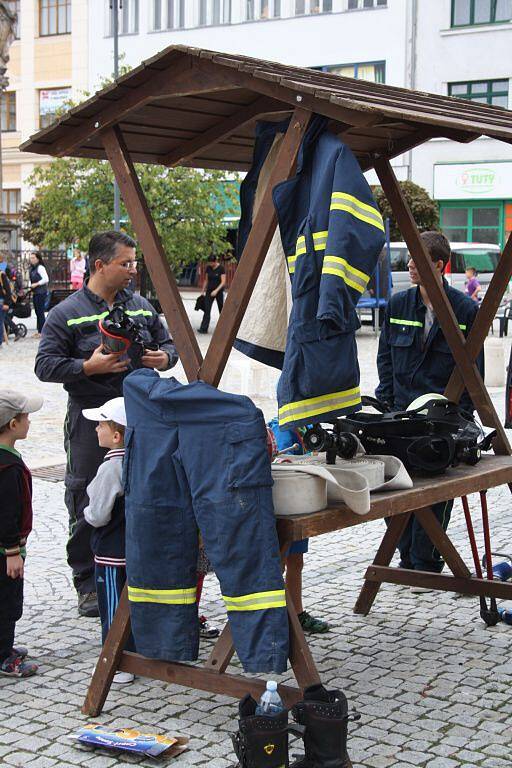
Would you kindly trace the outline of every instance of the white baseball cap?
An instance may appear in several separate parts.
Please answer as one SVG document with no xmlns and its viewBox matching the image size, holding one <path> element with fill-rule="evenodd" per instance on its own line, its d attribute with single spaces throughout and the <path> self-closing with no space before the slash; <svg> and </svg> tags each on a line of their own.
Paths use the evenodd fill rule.
<svg viewBox="0 0 512 768">
<path fill-rule="evenodd" d="M 107 421 L 112 421 L 127 427 L 127 422 L 124 401 L 124 397 L 117 397 L 108 401 L 102 406 L 98 408 L 83 409 L 82 413 L 85 418 L 89 420 L 98 422 Z"/>
<path fill-rule="evenodd" d="M 5 425 L 19 413 L 32 413 L 40 410 L 43 404 L 43 398 L 39 396 L 28 397 L 14 390 L 5 389 L 0 392 L 0 426 Z"/>
</svg>

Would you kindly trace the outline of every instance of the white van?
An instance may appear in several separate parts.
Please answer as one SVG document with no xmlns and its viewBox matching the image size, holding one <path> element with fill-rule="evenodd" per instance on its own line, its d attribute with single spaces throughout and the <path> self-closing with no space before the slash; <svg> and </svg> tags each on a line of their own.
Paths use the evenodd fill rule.
<svg viewBox="0 0 512 768">
<path fill-rule="evenodd" d="M 477 277 L 482 287 L 480 298 L 484 295 L 499 260 L 501 250 L 497 244 L 480 243 L 450 242 L 452 256 L 450 262 L 450 272 L 446 274 L 446 278 L 451 285 L 464 292 L 466 279 L 465 270 L 469 267 L 474 267 L 477 272 Z M 392 279 L 392 294 L 411 287 L 407 265 L 409 254 L 407 246 L 404 242 L 390 242 L 390 256 Z"/>
</svg>

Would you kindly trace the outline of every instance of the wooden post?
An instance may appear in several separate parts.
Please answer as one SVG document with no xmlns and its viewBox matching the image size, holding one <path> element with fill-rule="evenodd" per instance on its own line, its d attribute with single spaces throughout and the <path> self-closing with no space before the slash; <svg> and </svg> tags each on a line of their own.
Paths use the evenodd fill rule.
<svg viewBox="0 0 512 768">
<path fill-rule="evenodd" d="M 110 128 L 102 133 L 103 145 L 117 181 L 129 215 L 144 254 L 144 258 L 154 285 L 181 361 L 189 381 L 196 380 L 203 359 L 195 336 L 180 295 L 177 284 L 168 264 L 163 247 L 135 170 L 119 128 Z"/>
<path fill-rule="evenodd" d="M 272 199 L 272 190 L 277 183 L 290 178 L 293 173 L 299 148 L 312 113 L 299 107 L 293 114 L 278 154 L 276 162 L 255 217 L 238 267 L 198 377 L 214 386 L 218 385 L 231 350 L 235 338 L 272 239 L 277 222 L 277 218 Z"/>
<path fill-rule="evenodd" d="M 418 229 L 388 159 L 380 159 L 375 162 L 375 169 L 412 257 L 431 302 L 437 318 L 472 401 L 484 425 L 494 429 L 498 432 L 493 446 L 496 453 L 510 454 L 511 450 L 504 430 L 476 365 L 470 356 L 453 310 L 444 290 L 437 277 L 430 257 L 421 239 Z"/>
</svg>

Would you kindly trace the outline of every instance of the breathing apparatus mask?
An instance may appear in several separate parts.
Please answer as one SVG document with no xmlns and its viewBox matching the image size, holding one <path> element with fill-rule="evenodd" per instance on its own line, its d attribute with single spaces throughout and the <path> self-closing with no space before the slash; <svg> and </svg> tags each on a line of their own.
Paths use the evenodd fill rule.
<svg viewBox="0 0 512 768">
<path fill-rule="evenodd" d="M 308 430 L 304 439 L 310 450 L 326 450 L 329 462 L 329 449 L 334 457 L 352 458 L 356 454 L 357 446 L 351 449 L 345 438 L 350 437 L 358 439 L 368 454 L 392 455 L 400 459 L 409 472 L 435 475 L 445 472 L 448 467 L 463 463 L 474 465 L 480 460 L 482 451 L 490 450 L 496 431 L 485 435 L 481 426 L 462 412 L 458 405 L 437 394 L 429 394 L 415 400 L 406 411 L 386 411 L 386 406 L 373 398 L 363 398 L 363 405 L 371 405 L 381 413 L 360 412 L 337 420 L 333 427 L 329 429 L 316 425 Z"/>
<path fill-rule="evenodd" d="M 104 318 L 99 321 L 99 326 L 104 354 L 114 353 L 128 356 L 132 363 L 134 368 L 142 367 L 141 359 L 147 349 L 157 350 L 158 346 L 152 343 L 148 344 L 144 339 L 140 328 L 126 313 L 122 305 L 116 305 Z"/>
</svg>

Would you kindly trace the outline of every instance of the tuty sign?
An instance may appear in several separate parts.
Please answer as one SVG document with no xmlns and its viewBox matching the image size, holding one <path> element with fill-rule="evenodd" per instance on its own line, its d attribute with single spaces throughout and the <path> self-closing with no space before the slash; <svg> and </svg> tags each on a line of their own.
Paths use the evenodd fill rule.
<svg viewBox="0 0 512 768">
<path fill-rule="evenodd" d="M 510 198 L 512 194 L 512 162 L 492 162 L 490 163 L 458 164 L 438 164 L 434 166 L 434 198 L 438 200 L 469 199 L 491 199 Z"/>
</svg>

